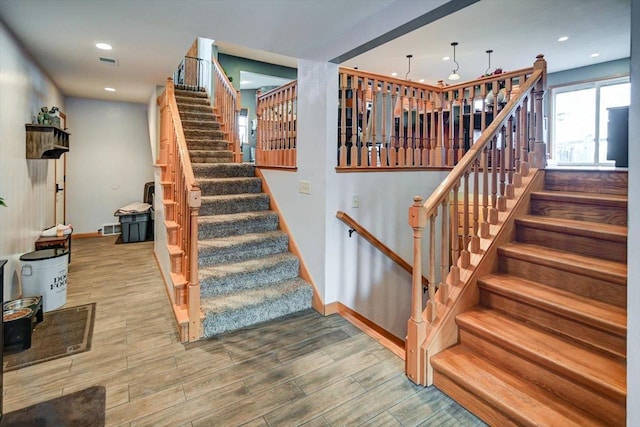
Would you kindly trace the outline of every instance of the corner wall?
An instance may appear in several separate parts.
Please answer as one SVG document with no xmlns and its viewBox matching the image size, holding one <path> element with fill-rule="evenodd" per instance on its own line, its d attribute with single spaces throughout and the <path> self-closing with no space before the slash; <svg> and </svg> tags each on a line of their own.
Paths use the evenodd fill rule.
<svg viewBox="0 0 640 427">
<path fill-rule="evenodd" d="M 146 105 L 122 102 L 113 102 L 70 97 L 66 99 L 67 109 L 67 124 L 71 133 L 70 151 L 68 155 L 67 170 L 67 219 L 74 227 L 74 233 L 94 233 L 100 230 L 103 224 L 118 223 L 118 218 L 113 215 L 116 210 L 131 203 L 143 201 L 144 184 L 154 180 L 152 153 L 150 146 L 149 126 Z"/>
<path fill-rule="evenodd" d="M 34 243 L 42 230 L 54 225 L 54 160 L 26 159 L 26 138 L 25 123 L 31 123 L 43 105 L 50 108 L 55 105 L 65 112 L 64 99 L 55 84 L 44 74 L 7 29 L 0 20 L 0 150 L 0 195 L 5 201 L 8 207 L 0 207 L 0 259 L 8 259 L 4 269 L 4 301 L 19 297 L 19 257 L 23 254 L 34 250 Z"/>
</svg>

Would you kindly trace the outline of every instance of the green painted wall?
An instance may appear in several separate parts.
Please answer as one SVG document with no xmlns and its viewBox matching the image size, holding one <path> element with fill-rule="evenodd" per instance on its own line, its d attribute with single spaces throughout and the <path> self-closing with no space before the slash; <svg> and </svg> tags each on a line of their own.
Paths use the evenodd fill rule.
<svg viewBox="0 0 640 427">
<path fill-rule="evenodd" d="M 286 78 L 294 80 L 297 79 L 297 69 L 248 59 L 220 53 L 218 53 L 218 61 L 229 77 L 232 77 L 232 83 L 238 90 L 240 79 L 240 71 L 244 71 Z"/>
</svg>

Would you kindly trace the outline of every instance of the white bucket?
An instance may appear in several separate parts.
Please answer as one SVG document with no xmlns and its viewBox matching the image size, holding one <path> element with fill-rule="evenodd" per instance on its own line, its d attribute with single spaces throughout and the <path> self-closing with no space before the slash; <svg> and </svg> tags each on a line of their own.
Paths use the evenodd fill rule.
<svg viewBox="0 0 640 427">
<path fill-rule="evenodd" d="M 22 297 L 36 296 L 41 295 L 43 298 L 43 311 L 46 312 L 56 309 L 66 304 L 68 263 L 68 250 L 64 249 L 45 249 L 24 254 L 20 258 L 21 262 L 21 271 Z"/>
</svg>

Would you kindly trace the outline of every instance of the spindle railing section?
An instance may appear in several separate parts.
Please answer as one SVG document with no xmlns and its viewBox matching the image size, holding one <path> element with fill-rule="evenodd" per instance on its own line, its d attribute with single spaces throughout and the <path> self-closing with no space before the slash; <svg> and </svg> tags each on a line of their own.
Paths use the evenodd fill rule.
<svg viewBox="0 0 640 427">
<path fill-rule="evenodd" d="M 285 85 L 262 94 L 258 90 L 256 96 L 256 113 L 258 121 L 256 140 L 256 165 L 265 167 L 296 168 L 297 126 L 297 81 L 293 81 Z"/>
<path fill-rule="evenodd" d="M 449 110 L 450 118 L 458 116 L 458 123 L 449 119 L 449 134 L 445 132 L 447 125 L 441 126 L 444 114 L 440 114 L 444 164 L 457 163 L 452 171 L 425 203 L 418 195 L 409 210 L 409 221 L 414 233 L 414 253 L 412 291 L 412 309 L 406 344 L 406 372 L 411 380 L 419 384 L 428 385 L 432 383 L 429 357 L 453 343 L 438 335 L 438 328 L 460 296 L 468 274 L 461 275 L 461 271 L 474 268 L 470 264 L 471 254 L 481 254 L 481 239 L 489 239 L 490 225 L 498 224 L 498 213 L 506 210 L 507 200 L 514 198 L 514 189 L 520 187 L 530 168 L 545 168 L 546 158 L 543 137 L 543 96 L 546 83 L 546 63 L 540 54 L 532 69 L 480 81 L 480 93 L 477 82 L 444 88 L 440 98 L 443 102 L 435 104 L 436 112 Z M 423 307 L 422 280 L 422 233 L 427 225 L 428 258 L 426 275 L 430 283 L 438 286 L 429 286 L 428 299 Z M 460 126 L 467 121 L 464 105 L 475 106 L 479 94 L 482 105 L 479 111 L 468 115 L 469 127 Z M 485 111 L 487 100 L 483 87 L 490 87 L 496 109 Z M 483 132 L 476 138 L 470 139 L 478 118 Z M 515 88 L 514 79 L 519 87 Z M 468 135 L 463 134 L 469 128 Z M 440 140 L 436 139 L 437 148 Z"/>
<path fill-rule="evenodd" d="M 182 341 L 194 341 L 200 339 L 200 292 L 198 274 L 198 214 L 201 203 L 201 193 L 200 188 L 194 177 L 175 97 L 174 81 L 169 77 L 165 92 L 159 97 L 161 118 L 159 162 L 161 169 L 162 201 L 164 205 L 165 223 L 167 231 L 167 242 L 171 268 L 170 272 L 174 313 L 180 328 L 180 337 Z"/>
<path fill-rule="evenodd" d="M 229 150 L 233 152 L 235 162 L 242 162 L 242 156 L 238 127 L 239 117 L 239 113 L 241 109 L 241 100 L 240 91 L 234 88 L 217 60 L 213 59 L 212 64 L 213 71 L 212 75 L 213 81 L 213 87 L 214 109 L 217 115 L 222 129 L 225 133 L 225 138 L 229 144 Z"/>
</svg>

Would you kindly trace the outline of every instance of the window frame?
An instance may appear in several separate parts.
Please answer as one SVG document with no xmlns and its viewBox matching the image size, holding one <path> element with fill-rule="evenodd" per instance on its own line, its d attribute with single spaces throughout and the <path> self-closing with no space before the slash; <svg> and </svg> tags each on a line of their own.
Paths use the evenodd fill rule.
<svg viewBox="0 0 640 427">
<path fill-rule="evenodd" d="M 595 99 L 596 99 L 595 110 L 595 146 L 593 162 L 589 163 L 579 163 L 575 162 L 569 163 L 557 163 L 558 166 L 574 166 L 578 167 L 585 166 L 611 166 L 611 161 L 600 159 L 596 162 L 600 148 L 600 91 L 602 87 L 615 85 L 619 84 L 630 83 L 630 75 L 619 75 L 617 76 L 610 76 L 599 79 L 555 85 L 547 89 L 550 95 L 549 108 L 549 121 L 548 138 L 549 144 L 548 151 L 549 159 L 555 159 L 555 124 L 556 102 L 556 94 L 564 93 L 592 88 L 596 90 Z"/>
</svg>

